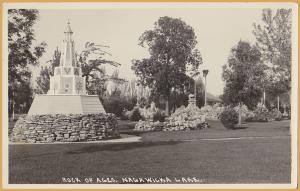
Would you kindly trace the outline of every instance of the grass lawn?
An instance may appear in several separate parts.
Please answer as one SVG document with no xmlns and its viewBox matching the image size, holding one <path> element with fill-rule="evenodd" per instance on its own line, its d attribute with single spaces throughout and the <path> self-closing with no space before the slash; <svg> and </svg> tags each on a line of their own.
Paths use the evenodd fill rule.
<svg viewBox="0 0 300 191">
<path fill-rule="evenodd" d="M 140 134 L 143 142 L 133 143 L 123 143 L 103 144 L 99 143 L 57 144 L 13 145 L 9 145 L 9 183 L 62 183 L 62 177 L 76 177 L 82 180 L 87 177 L 96 178 L 113 178 L 119 183 L 124 183 L 121 178 L 140 177 L 167 177 L 171 179 L 183 177 L 195 177 L 203 183 L 290 183 L 291 159 L 290 137 L 288 132 L 289 122 L 249 123 L 247 129 L 233 130 L 226 130 L 218 121 L 211 121 L 211 129 L 183 132 L 153 132 Z M 262 137 L 253 139 L 235 139 L 203 140 L 203 138 L 225 138 L 228 137 Z M 133 126 L 129 126 L 120 128 L 129 130 Z"/>
</svg>

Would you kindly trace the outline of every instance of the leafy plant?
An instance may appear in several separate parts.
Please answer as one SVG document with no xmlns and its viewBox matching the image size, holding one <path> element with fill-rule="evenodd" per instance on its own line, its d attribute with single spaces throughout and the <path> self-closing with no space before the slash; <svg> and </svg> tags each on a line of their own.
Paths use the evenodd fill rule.
<svg viewBox="0 0 300 191">
<path fill-rule="evenodd" d="M 138 121 L 142 119 L 142 115 L 141 115 L 138 107 L 135 107 L 132 112 L 129 118 L 131 121 Z"/>
<path fill-rule="evenodd" d="M 193 28 L 180 19 L 164 16 L 166 17 L 160 17 L 156 23 L 155 21 L 154 29 L 145 31 L 139 39 L 139 45 L 149 50 L 150 57 L 139 60 L 132 60 L 132 69 L 139 78 L 137 82 L 145 86 L 150 87 L 155 94 L 159 95 L 164 99 L 166 108 L 166 114 L 169 115 L 169 103 L 172 92 L 180 90 L 184 88 L 184 84 L 190 79 L 187 75 L 187 68 L 190 68 L 196 75 L 199 70 L 199 65 L 202 64 L 202 58 L 200 52 L 196 49 L 197 39 Z"/>
<path fill-rule="evenodd" d="M 225 127 L 229 129 L 234 129 L 235 126 L 238 122 L 238 114 L 233 108 L 229 107 L 227 107 L 220 115 L 220 120 L 224 126 Z"/>
<path fill-rule="evenodd" d="M 166 117 L 164 113 L 162 111 L 158 111 L 154 113 L 153 117 L 153 121 L 157 121 L 164 122 L 165 121 L 165 117 Z"/>
</svg>

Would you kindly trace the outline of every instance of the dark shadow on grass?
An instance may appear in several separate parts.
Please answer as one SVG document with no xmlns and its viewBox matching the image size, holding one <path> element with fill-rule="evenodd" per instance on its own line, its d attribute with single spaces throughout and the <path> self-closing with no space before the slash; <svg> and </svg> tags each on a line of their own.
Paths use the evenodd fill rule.
<svg viewBox="0 0 300 191">
<path fill-rule="evenodd" d="M 104 144 L 87 146 L 80 148 L 81 149 L 66 152 L 66 154 L 72 154 L 91 153 L 103 151 L 116 151 L 129 150 L 139 148 L 152 147 L 156 146 L 175 145 L 180 143 L 183 141 L 159 141 L 157 142 L 147 142 L 129 143 L 124 143 L 108 144 Z"/>
</svg>

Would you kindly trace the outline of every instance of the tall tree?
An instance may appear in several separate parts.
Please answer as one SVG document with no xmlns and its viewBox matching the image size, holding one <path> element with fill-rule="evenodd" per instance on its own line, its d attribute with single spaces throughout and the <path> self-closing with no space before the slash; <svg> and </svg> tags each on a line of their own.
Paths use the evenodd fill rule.
<svg viewBox="0 0 300 191">
<path fill-rule="evenodd" d="M 261 62 L 261 54 L 258 49 L 254 46 L 252 46 L 248 43 L 243 41 L 239 41 L 236 47 L 232 48 L 227 64 L 223 66 L 223 72 L 222 76 L 225 83 L 223 98 L 223 101 L 227 104 L 231 104 L 236 105 L 240 103 L 243 103 L 248 106 L 248 108 L 252 109 L 256 106 L 260 99 L 262 94 L 264 82 L 261 80 L 264 78 L 266 66 Z"/>
<path fill-rule="evenodd" d="M 257 45 L 262 54 L 264 61 L 272 66 L 274 73 L 281 75 L 280 79 L 281 83 L 284 83 L 290 90 L 291 80 L 291 29 L 292 25 L 291 20 L 292 9 L 278 9 L 274 15 L 272 9 L 263 9 L 262 14 L 262 18 L 263 24 L 261 25 L 254 23 L 254 28 L 253 33 L 255 36 L 257 41 Z"/>
<path fill-rule="evenodd" d="M 203 106 L 204 106 L 205 98 L 204 99 L 205 93 L 205 89 L 203 81 L 201 77 L 198 77 L 194 83 L 196 83 L 196 97 L 197 103 L 196 103 L 199 108 Z"/>
<path fill-rule="evenodd" d="M 34 9 L 9 9 L 8 12 L 8 80 L 9 86 L 8 90 L 9 98 L 9 112 L 10 114 L 14 113 L 14 108 L 22 104 L 30 105 L 31 96 L 32 96 L 32 90 L 28 90 L 20 92 L 18 87 L 31 88 L 30 84 L 31 74 L 29 69 L 29 65 L 38 65 L 38 60 L 42 55 L 45 51 L 46 43 L 43 42 L 39 45 L 34 47 L 33 45 L 34 39 L 35 41 L 33 26 L 38 18 L 38 11 Z M 24 99 L 17 99 L 21 96 Z M 31 93 L 24 93 L 26 92 L 31 92 Z"/>
<path fill-rule="evenodd" d="M 197 70 L 199 65 L 201 64 L 201 57 L 199 51 L 195 47 L 197 43 L 196 37 L 193 28 L 180 19 L 164 16 L 166 17 L 160 17 L 157 22 L 155 22 L 153 30 L 148 30 L 143 33 L 139 39 L 139 45 L 148 49 L 150 56 L 149 58 L 145 58 L 141 60 L 133 60 L 132 68 L 135 72 L 135 73 L 139 78 L 138 82 L 143 85 L 150 87 L 154 94 L 161 95 L 166 103 L 166 111 L 169 115 L 169 101 L 172 91 L 185 89 L 183 83 L 190 80 L 186 73 L 189 66 Z"/>
<path fill-rule="evenodd" d="M 41 68 L 40 75 L 36 78 L 37 86 L 35 89 L 35 93 L 42 94 L 46 94 L 50 87 L 50 77 L 54 75 L 54 68 L 60 65 L 61 52 L 59 51 L 58 46 L 54 52 L 52 59 L 47 62 L 48 63 L 50 63 L 50 65 L 42 66 Z"/>
</svg>

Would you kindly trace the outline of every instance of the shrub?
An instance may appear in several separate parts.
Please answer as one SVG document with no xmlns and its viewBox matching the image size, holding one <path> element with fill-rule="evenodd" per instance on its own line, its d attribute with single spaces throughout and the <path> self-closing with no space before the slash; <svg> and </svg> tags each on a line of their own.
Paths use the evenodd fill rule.
<svg viewBox="0 0 300 191">
<path fill-rule="evenodd" d="M 261 122 L 266 122 L 271 121 L 271 117 L 269 112 L 267 108 L 260 104 L 259 104 L 255 110 L 254 113 L 254 118 L 253 116 L 252 121 Z"/>
<path fill-rule="evenodd" d="M 166 117 L 164 113 L 160 111 L 158 111 L 154 113 L 153 117 L 153 121 L 165 122 L 163 121 L 165 121 L 165 117 Z"/>
<path fill-rule="evenodd" d="M 103 104 L 104 108 L 107 113 L 112 113 L 116 115 L 118 117 L 120 117 L 122 113 L 123 109 L 121 101 L 119 98 L 115 97 L 111 96 L 113 97 L 108 98 L 110 99 L 105 99 L 103 102 Z"/>
<path fill-rule="evenodd" d="M 141 115 L 138 107 L 135 107 L 131 113 L 129 119 L 132 121 L 138 121 L 142 119 L 142 116 Z"/>
<path fill-rule="evenodd" d="M 238 114 L 233 108 L 229 107 L 225 109 L 220 115 L 220 120 L 224 126 L 225 127 L 229 129 L 234 129 L 235 126 L 238 122 Z"/>
<path fill-rule="evenodd" d="M 275 121 L 281 120 L 282 116 L 282 114 L 279 110 L 275 108 L 275 110 L 274 108 L 271 112 L 270 110 L 270 116 L 273 118 L 271 119 L 277 120 Z"/>
</svg>

